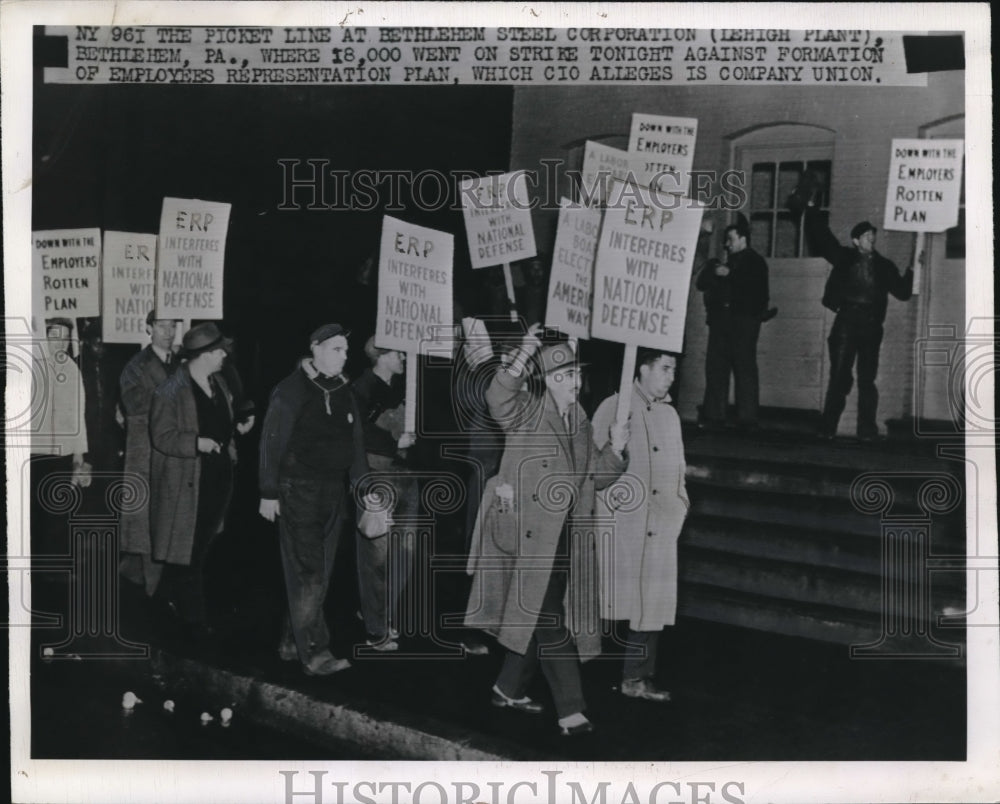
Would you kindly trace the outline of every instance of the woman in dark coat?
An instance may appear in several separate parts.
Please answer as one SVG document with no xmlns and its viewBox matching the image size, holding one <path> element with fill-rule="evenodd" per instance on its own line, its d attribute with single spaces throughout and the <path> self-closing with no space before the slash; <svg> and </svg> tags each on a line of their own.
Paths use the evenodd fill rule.
<svg viewBox="0 0 1000 804">
<path fill-rule="evenodd" d="M 205 607 L 204 570 L 212 539 L 221 531 L 232 490 L 234 455 L 232 394 L 220 371 L 232 344 L 212 323 L 203 323 L 194 327 L 184 335 L 182 355 L 186 360 L 171 377 L 155 389 L 150 416 L 150 433 L 153 450 L 151 466 L 151 536 L 154 560 L 166 562 L 159 593 L 198 637 L 212 634 Z"/>
</svg>

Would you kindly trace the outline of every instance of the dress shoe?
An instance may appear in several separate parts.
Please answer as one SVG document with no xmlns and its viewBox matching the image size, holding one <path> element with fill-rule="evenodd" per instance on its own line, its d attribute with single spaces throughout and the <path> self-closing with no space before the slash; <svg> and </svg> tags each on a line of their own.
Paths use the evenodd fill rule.
<svg viewBox="0 0 1000 804">
<path fill-rule="evenodd" d="M 338 659 L 328 652 L 315 657 L 307 664 L 303 664 L 303 672 L 308 676 L 327 676 L 348 668 L 351 666 L 347 659 Z"/>
<path fill-rule="evenodd" d="M 466 654 L 478 656 L 483 655 L 489 655 L 489 650 L 485 644 L 478 642 L 462 641 L 460 644 Z"/>
<path fill-rule="evenodd" d="M 511 708 L 521 712 L 532 714 L 537 714 L 543 712 L 543 706 L 526 696 L 519 699 L 514 699 L 507 696 L 494 685 L 492 693 L 491 704 L 496 707 L 501 708 Z"/>
<path fill-rule="evenodd" d="M 378 652 L 393 652 L 398 650 L 399 646 L 393 637 L 390 633 L 380 639 L 372 638 L 366 641 L 367 646 Z"/>
<path fill-rule="evenodd" d="M 280 661 L 293 661 L 298 659 L 298 651 L 294 644 L 289 645 L 284 643 L 279 646 L 278 653 Z"/>
<path fill-rule="evenodd" d="M 622 682 L 621 693 L 627 697 L 636 698 L 660 702 L 668 702 L 672 699 L 668 691 L 659 689 L 650 679 L 629 679 Z"/>
<path fill-rule="evenodd" d="M 595 732 L 595 726 L 581 714 L 579 717 L 579 722 L 575 722 L 571 724 L 564 725 L 560 722 L 560 732 L 563 737 L 573 737 Z"/>
</svg>

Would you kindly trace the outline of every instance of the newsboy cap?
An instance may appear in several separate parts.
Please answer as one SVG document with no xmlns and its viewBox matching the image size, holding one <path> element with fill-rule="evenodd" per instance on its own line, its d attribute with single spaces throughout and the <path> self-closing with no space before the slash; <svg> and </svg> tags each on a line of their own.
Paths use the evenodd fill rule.
<svg viewBox="0 0 1000 804">
<path fill-rule="evenodd" d="M 328 339 L 338 336 L 342 336 L 346 339 L 350 333 L 339 324 L 335 323 L 328 323 L 317 328 L 310 336 L 310 345 L 322 343 Z"/>
<path fill-rule="evenodd" d="M 860 238 L 864 234 L 869 231 L 876 232 L 877 228 L 868 221 L 863 221 L 856 224 L 851 231 L 851 240 Z"/>
<path fill-rule="evenodd" d="M 216 325 L 211 322 L 204 322 L 190 328 L 184 335 L 182 339 L 182 350 L 185 357 L 192 358 L 200 354 L 220 348 L 229 353 L 232 348 L 233 339 L 224 337 Z"/>
</svg>

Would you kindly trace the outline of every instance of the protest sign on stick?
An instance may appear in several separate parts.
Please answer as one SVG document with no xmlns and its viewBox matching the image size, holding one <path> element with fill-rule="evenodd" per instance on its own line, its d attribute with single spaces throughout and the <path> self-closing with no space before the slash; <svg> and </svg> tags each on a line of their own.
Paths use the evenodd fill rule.
<svg viewBox="0 0 1000 804">
<path fill-rule="evenodd" d="M 524 170 L 510 173 L 462 180 L 460 187 L 471 265 L 475 269 L 502 264 L 512 320 L 517 321 L 516 304 L 509 263 L 536 256 L 536 251 L 527 190 L 527 178 Z"/>
<path fill-rule="evenodd" d="M 916 232 L 913 267 L 914 272 L 913 293 L 920 292 L 920 273 L 926 233 L 940 233 L 957 225 L 963 175 L 964 139 L 893 139 L 883 226 L 887 230 Z"/>
<path fill-rule="evenodd" d="M 545 323 L 577 338 L 590 338 L 591 299 L 593 267 L 601 221 L 601 210 L 578 206 L 564 197 L 560 202 L 560 211 L 551 269 Z"/>
<path fill-rule="evenodd" d="M 689 187 L 697 133 L 698 119 L 634 113 L 632 119 L 628 151 L 631 170 L 637 183 L 645 187 L 653 186 L 663 192 L 686 195 Z"/>
<path fill-rule="evenodd" d="M 613 177 L 623 181 L 627 180 L 631 164 L 630 155 L 626 152 L 597 142 L 587 141 L 584 148 L 584 155 L 580 175 L 579 200 L 581 205 L 590 207 L 604 205 L 608 196 L 610 183 Z"/>
<path fill-rule="evenodd" d="M 692 268 L 704 208 L 688 198 L 659 193 L 634 185 L 614 181 L 604 218 L 595 263 L 591 335 L 632 346 L 644 346 L 676 352 L 682 351 L 684 327 Z M 634 370 L 634 351 L 623 367 L 623 378 Z M 618 403 L 627 407 L 629 394 L 622 392 Z"/>
<path fill-rule="evenodd" d="M 210 320 L 223 318 L 223 279 L 225 246 L 231 205 L 227 203 L 165 197 L 163 201 L 159 233 L 156 291 L 156 308 L 161 318 Z"/>
<path fill-rule="evenodd" d="M 412 224 L 386 215 L 383 219 L 379 266 L 377 324 L 375 343 L 377 347 L 406 352 L 406 369 L 405 432 L 415 432 L 416 416 L 416 374 L 419 354 L 449 357 L 453 354 L 453 238 L 451 234 Z"/>
<path fill-rule="evenodd" d="M 99 273 L 101 246 L 101 231 L 97 228 L 36 231 L 32 233 L 32 308 L 35 332 L 44 333 L 46 318 L 61 317 L 73 319 L 80 317 L 95 317 L 100 314 Z"/>
<path fill-rule="evenodd" d="M 102 338 L 105 343 L 140 344 L 146 341 L 146 316 L 154 308 L 155 296 L 156 235 L 108 231 L 104 235 L 102 258 Z"/>
</svg>

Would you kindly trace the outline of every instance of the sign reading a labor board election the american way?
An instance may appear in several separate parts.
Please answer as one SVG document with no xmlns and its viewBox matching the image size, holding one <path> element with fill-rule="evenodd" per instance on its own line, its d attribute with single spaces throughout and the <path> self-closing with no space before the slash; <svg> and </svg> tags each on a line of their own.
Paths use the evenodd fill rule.
<svg viewBox="0 0 1000 804">
<path fill-rule="evenodd" d="M 146 339 L 146 316 L 154 307 L 155 293 L 156 235 L 108 231 L 104 235 L 102 262 L 102 338 L 105 343 L 144 343 Z"/>
<path fill-rule="evenodd" d="M 231 205 L 227 203 L 165 197 L 163 201 L 160 224 L 156 298 L 157 315 L 162 318 L 187 319 L 221 319 L 223 315 L 223 274 L 226 239 Z"/>
<path fill-rule="evenodd" d="M 527 188 L 527 176 L 523 170 L 511 173 L 466 179 L 461 182 L 460 191 L 472 267 L 481 268 L 509 263 L 536 256 L 536 251 Z"/>
<path fill-rule="evenodd" d="M 593 268 L 601 222 L 601 210 L 577 205 L 564 197 L 560 202 L 560 212 L 552 259 L 545 323 L 577 338 L 590 338 L 590 330 Z"/>
<path fill-rule="evenodd" d="M 893 139 L 883 227 L 888 230 L 935 233 L 942 232 L 957 225 L 963 173 L 964 139 Z"/>
<path fill-rule="evenodd" d="M 377 324 L 375 343 L 379 348 L 450 358 L 453 352 L 453 319 L 452 304 L 454 235 L 412 224 L 389 216 L 384 216 L 380 247 Z"/>
<path fill-rule="evenodd" d="M 595 266 L 591 336 L 637 346 L 645 346 L 681 352 L 692 266 L 704 207 L 680 196 L 657 193 L 635 185 L 613 182 L 609 207 L 605 211 Z"/>
<path fill-rule="evenodd" d="M 581 204 L 588 206 L 603 205 L 608 197 L 608 189 L 612 178 L 617 178 L 623 181 L 627 179 L 630 168 L 630 158 L 627 152 L 597 142 L 587 141 L 584 148 L 584 155 L 580 175 L 579 199 Z"/>
<path fill-rule="evenodd" d="M 99 271 L 101 247 L 101 231 L 96 228 L 36 231 L 32 233 L 32 298 L 35 331 L 44 332 L 44 320 L 55 317 L 73 318 L 82 317 L 95 317 L 99 315 Z"/>
<path fill-rule="evenodd" d="M 632 118 L 628 150 L 630 165 L 636 181 L 643 186 L 654 186 L 663 192 L 686 195 L 688 191 L 697 135 L 697 119 L 635 113 Z"/>
</svg>

